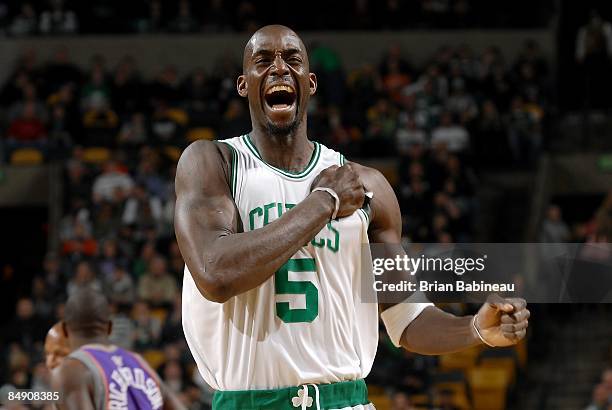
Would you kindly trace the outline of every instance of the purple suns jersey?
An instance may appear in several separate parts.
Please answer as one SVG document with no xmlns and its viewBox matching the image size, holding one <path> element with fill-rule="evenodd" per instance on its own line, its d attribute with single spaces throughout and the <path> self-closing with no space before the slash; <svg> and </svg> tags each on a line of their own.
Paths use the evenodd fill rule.
<svg viewBox="0 0 612 410">
<path fill-rule="evenodd" d="M 113 345 L 92 345 L 83 346 L 75 352 L 71 353 L 68 357 L 81 361 L 91 372 L 94 380 L 94 403 L 96 410 L 157 410 L 163 408 L 163 398 L 157 378 L 143 363 L 135 354 Z"/>
</svg>

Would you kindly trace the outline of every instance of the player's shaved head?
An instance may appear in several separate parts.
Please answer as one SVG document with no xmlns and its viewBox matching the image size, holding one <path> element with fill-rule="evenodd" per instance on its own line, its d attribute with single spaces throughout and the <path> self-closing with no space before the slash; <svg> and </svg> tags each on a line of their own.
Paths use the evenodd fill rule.
<svg viewBox="0 0 612 410">
<path fill-rule="evenodd" d="M 101 293 L 96 291 L 89 287 L 82 287 L 73 293 L 68 300 L 65 307 L 65 317 L 64 321 L 68 331 L 82 338 L 92 338 L 107 335 L 109 331 L 110 317 L 110 308 L 106 299 Z"/>
<path fill-rule="evenodd" d="M 282 25 L 278 25 L 268 25 L 260 28 L 250 37 L 244 49 L 243 58 L 243 72 L 252 54 L 254 49 L 269 37 L 291 37 L 296 39 L 299 46 L 303 53 L 307 62 L 307 50 L 301 38 L 289 27 Z"/>
<path fill-rule="evenodd" d="M 70 346 L 62 328 L 62 322 L 58 322 L 50 328 L 46 336 L 44 345 L 45 357 L 45 363 L 48 369 L 52 370 L 61 364 L 62 359 L 70 353 Z"/>
<path fill-rule="evenodd" d="M 306 114 L 309 98 L 316 92 L 317 84 L 316 75 L 310 72 L 307 50 L 301 38 L 290 28 L 280 25 L 267 25 L 256 31 L 246 44 L 243 56 L 243 74 L 237 78 L 237 90 L 239 95 L 248 99 L 249 107 L 253 129 L 253 135 L 257 140 L 257 134 L 271 138 L 281 138 L 285 139 L 299 131 L 302 135 L 306 137 Z"/>
</svg>

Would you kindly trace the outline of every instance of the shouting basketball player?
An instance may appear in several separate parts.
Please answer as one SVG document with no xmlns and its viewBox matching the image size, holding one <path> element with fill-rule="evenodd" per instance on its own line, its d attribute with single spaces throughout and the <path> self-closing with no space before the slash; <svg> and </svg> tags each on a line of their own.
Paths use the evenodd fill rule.
<svg viewBox="0 0 612 410">
<path fill-rule="evenodd" d="M 401 234 L 401 213 L 391 186 L 377 170 L 347 162 L 341 154 L 307 138 L 307 102 L 317 89 L 317 77 L 309 71 L 308 55 L 301 39 L 287 27 L 275 25 L 262 28 L 251 37 L 244 50 L 243 73 L 237 79 L 237 94 L 248 99 L 253 130 L 249 134 L 218 142 L 198 141 L 185 150 L 177 166 L 175 226 L 179 246 L 186 263 L 183 292 L 183 326 L 188 344 L 204 379 L 216 390 L 213 406 L 217 409 L 371 409 L 363 379 L 371 369 L 378 342 L 378 307 L 359 300 L 362 243 L 400 244 Z M 492 346 L 510 346 L 525 336 L 529 312 L 523 299 L 500 299 L 499 303 L 485 303 L 476 316 L 456 317 L 428 304 L 404 303 L 383 307 L 382 319 L 394 344 L 422 354 L 443 354 L 486 343 Z M 374 192 L 368 207 L 363 207 L 366 191 Z"/>
</svg>

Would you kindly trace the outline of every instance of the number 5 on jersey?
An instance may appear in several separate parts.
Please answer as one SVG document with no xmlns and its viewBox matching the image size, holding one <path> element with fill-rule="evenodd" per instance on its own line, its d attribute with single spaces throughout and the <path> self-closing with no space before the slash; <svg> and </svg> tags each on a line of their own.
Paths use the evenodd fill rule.
<svg viewBox="0 0 612 410">
<path fill-rule="evenodd" d="M 304 295 L 305 301 L 305 308 L 299 309 L 291 309 L 289 302 L 276 302 L 276 314 L 284 323 L 289 323 L 312 322 L 318 315 L 318 288 L 310 281 L 293 281 L 289 280 L 289 272 L 302 272 L 312 274 L 313 280 L 316 274 L 316 265 L 314 259 L 310 258 L 305 258 L 301 259 L 289 259 L 275 274 L 275 293 L 278 295 Z"/>
</svg>

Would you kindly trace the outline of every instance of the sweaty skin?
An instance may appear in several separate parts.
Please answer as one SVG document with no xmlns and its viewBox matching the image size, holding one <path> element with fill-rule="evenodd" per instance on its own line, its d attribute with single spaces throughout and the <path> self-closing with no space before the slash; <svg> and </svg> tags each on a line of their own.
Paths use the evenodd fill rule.
<svg viewBox="0 0 612 410">
<path fill-rule="evenodd" d="M 62 329 L 62 322 L 60 321 L 53 325 L 49 330 L 46 336 L 44 344 L 45 360 L 46 367 L 50 370 L 52 370 L 59 366 L 64 358 L 70 353 L 70 348 L 67 340 L 64 336 Z"/>
<path fill-rule="evenodd" d="M 231 155 L 225 144 L 199 140 L 188 147 L 179 160 L 176 177 L 175 229 L 179 247 L 195 283 L 203 297 L 220 303 L 262 284 L 307 242 L 315 236 L 329 220 L 334 208 L 334 199 L 326 192 L 314 191 L 299 204 L 263 228 L 248 232 L 243 231 L 237 209 L 231 195 L 229 182 Z M 309 97 L 317 91 L 317 77 L 309 71 L 308 57 L 302 41 L 290 28 L 275 25 L 264 27 L 255 33 L 244 48 L 243 73 L 237 80 L 237 90 L 240 96 L 248 98 L 252 129 L 250 136 L 265 161 L 276 167 L 290 171 L 300 171 L 306 167 L 314 146 L 308 139 L 306 111 Z M 354 163 L 348 163 L 341 167 L 333 166 L 321 172 L 310 189 L 320 186 L 332 188 L 340 198 L 339 218 L 350 215 L 363 205 L 365 191 L 374 191 L 371 222 L 368 234 L 371 242 L 399 244 L 401 239 L 401 213 L 395 194 L 385 177 L 376 170 Z M 482 343 L 471 327 L 472 316 L 458 317 L 429 306 L 404 331 L 401 342 L 405 348 L 424 354 L 440 354 L 459 350 Z M 477 327 L 490 344 L 511 345 L 524 337 L 529 313 L 523 300 L 503 300 L 497 303 L 485 303 L 479 311 Z M 276 84 L 295 90 L 292 103 L 277 111 L 267 103 L 266 92 Z"/>
</svg>

